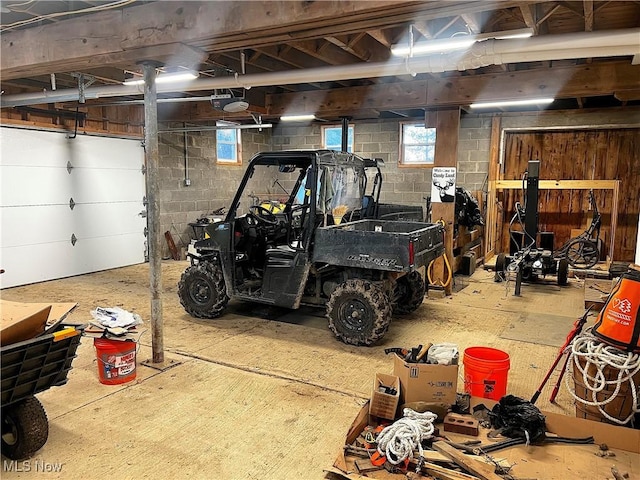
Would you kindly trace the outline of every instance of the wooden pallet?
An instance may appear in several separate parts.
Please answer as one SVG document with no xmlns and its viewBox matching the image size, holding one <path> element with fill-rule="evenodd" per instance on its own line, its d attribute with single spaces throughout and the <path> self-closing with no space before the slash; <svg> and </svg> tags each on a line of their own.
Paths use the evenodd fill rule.
<svg viewBox="0 0 640 480">
<path fill-rule="evenodd" d="M 586 278 L 584 285 L 584 305 L 586 309 L 591 307 L 593 311 L 597 311 L 602 308 L 612 288 L 612 281 L 607 279 Z"/>
</svg>

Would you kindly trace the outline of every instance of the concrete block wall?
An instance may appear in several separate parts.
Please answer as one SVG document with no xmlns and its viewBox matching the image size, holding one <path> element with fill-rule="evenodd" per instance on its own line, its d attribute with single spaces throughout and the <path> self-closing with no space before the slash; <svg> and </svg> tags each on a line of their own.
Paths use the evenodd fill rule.
<svg viewBox="0 0 640 480">
<path fill-rule="evenodd" d="M 385 165 L 382 169 L 383 175 L 383 187 L 381 193 L 381 201 L 391 203 L 398 203 L 425 206 L 424 197 L 430 194 L 431 168 L 410 168 L 398 166 L 400 128 L 400 122 L 395 120 L 381 120 L 369 122 L 354 122 L 354 149 L 357 154 L 363 157 L 375 157 L 384 159 Z M 272 132 L 272 140 L 273 150 L 298 149 L 310 149 L 321 148 L 322 144 L 321 126 L 317 124 L 310 125 L 280 125 L 275 127 Z M 371 182 L 366 190 L 370 192 Z"/>
<path fill-rule="evenodd" d="M 486 190 L 486 184 L 489 165 L 491 126 L 492 116 L 466 116 L 461 118 L 458 142 L 458 156 L 457 185 L 466 189 L 471 192 L 484 189 Z"/>
<path fill-rule="evenodd" d="M 216 131 L 204 131 L 188 132 L 187 138 L 188 168 L 185 172 L 184 133 L 163 133 L 159 135 L 160 193 L 160 212 L 161 232 L 170 231 L 178 248 L 188 245 L 194 233 L 188 224 L 221 207 L 228 207 L 244 173 L 247 164 L 251 157 L 260 151 L 270 150 L 270 134 L 265 131 L 261 132 L 244 129 L 241 133 L 242 149 L 242 164 L 238 165 L 220 164 L 216 163 Z M 163 256 L 170 256 L 166 242 L 163 242 Z M 190 181 L 190 186 L 185 185 L 186 173 Z"/>
</svg>

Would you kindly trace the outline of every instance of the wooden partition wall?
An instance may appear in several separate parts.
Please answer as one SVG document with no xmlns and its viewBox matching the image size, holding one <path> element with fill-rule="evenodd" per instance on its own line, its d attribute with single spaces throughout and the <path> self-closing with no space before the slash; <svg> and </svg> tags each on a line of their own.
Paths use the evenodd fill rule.
<svg viewBox="0 0 640 480">
<path fill-rule="evenodd" d="M 498 119 L 494 124 L 492 135 L 493 154 L 491 159 L 488 226 L 487 233 L 487 256 L 509 250 L 509 223 L 515 211 L 515 202 L 524 200 L 522 190 L 512 183 L 506 183 L 501 180 L 521 181 L 529 160 L 539 160 L 541 186 L 538 199 L 539 231 L 549 231 L 555 234 L 555 248 L 559 248 L 578 230 L 584 230 L 590 222 L 592 213 L 589 209 L 588 194 L 592 187 L 602 219 L 601 237 L 604 241 L 603 248 L 616 261 L 634 261 L 640 205 L 640 128 L 580 129 L 501 130 Z M 547 189 L 543 188 L 544 180 L 551 181 L 546 183 Z M 565 189 L 561 180 L 574 181 L 564 183 Z"/>
</svg>

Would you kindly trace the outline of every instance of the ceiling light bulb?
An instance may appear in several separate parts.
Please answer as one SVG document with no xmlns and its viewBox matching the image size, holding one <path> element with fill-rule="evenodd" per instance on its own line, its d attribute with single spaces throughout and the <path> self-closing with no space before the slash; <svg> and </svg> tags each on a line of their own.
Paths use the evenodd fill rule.
<svg viewBox="0 0 640 480">
<path fill-rule="evenodd" d="M 511 106 L 543 105 L 549 104 L 553 102 L 555 98 L 540 98 L 538 99 L 514 100 L 507 101 L 485 102 L 474 103 L 470 105 L 470 108 L 495 108 Z"/>
<path fill-rule="evenodd" d="M 192 80 L 198 78 L 198 76 L 196 73 L 189 71 L 179 71 L 181 72 L 176 72 L 160 74 L 156 79 L 156 84 L 167 83 L 171 83 Z"/>
<path fill-rule="evenodd" d="M 156 84 L 176 83 L 181 82 L 192 80 L 198 78 L 198 74 L 194 72 L 190 71 L 178 71 L 180 72 L 163 73 L 159 74 L 156 78 Z M 144 85 L 144 79 L 138 76 L 128 79 L 123 82 L 124 85 Z"/>
<path fill-rule="evenodd" d="M 406 56 L 412 54 L 416 55 L 432 53 L 442 53 L 457 50 L 466 49 L 476 42 L 476 38 L 472 36 L 467 37 L 458 37 L 449 39 L 435 40 L 416 43 L 411 47 L 407 45 L 405 46 L 395 46 L 391 48 L 391 53 L 396 56 Z"/>
<path fill-rule="evenodd" d="M 316 118 L 314 114 L 302 114 L 300 115 L 289 115 L 281 116 L 280 119 L 282 121 L 308 121 L 313 120 Z"/>
</svg>

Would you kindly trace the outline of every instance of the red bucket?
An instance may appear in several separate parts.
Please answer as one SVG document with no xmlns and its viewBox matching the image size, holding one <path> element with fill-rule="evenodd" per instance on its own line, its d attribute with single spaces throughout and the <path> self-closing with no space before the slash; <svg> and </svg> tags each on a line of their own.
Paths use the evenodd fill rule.
<svg viewBox="0 0 640 480">
<path fill-rule="evenodd" d="M 473 396 L 485 398 L 499 401 L 506 393 L 507 381 L 510 364 L 510 359 L 507 353 L 500 350 L 487 347 L 469 347 L 464 352 L 463 361 L 465 377 L 464 376 L 465 391 Z"/>
<path fill-rule="evenodd" d="M 132 341 L 118 341 L 99 338 L 95 338 L 94 343 L 97 358 L 99 379 L 100 383 L 108 385 L 114 385 L 126 383 L 136 378 L 136 342 Z"/>
</svg>

